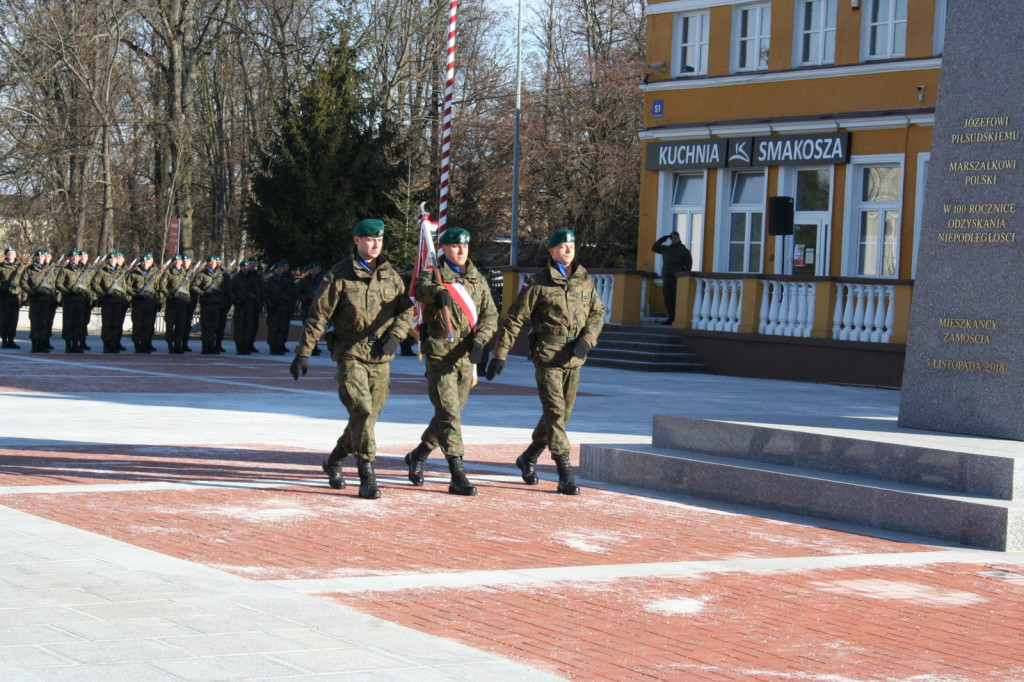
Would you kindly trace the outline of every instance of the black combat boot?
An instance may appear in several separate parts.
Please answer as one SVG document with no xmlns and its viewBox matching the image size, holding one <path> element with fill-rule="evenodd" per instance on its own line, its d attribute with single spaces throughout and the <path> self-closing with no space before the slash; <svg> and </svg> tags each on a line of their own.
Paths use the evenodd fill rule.
<svg viewBox="0 0 1024 682">
<path fill-rule="evenodd" d="M 84 341 L 74 341 L 72 345 L 72 353 L 84 353 Z"/>
<path fill-rule="evenodd" d="M 373 460 L 358 459 L 358 472 L 360 480 L 360 485 L 358 493 L 359 497 L 365 499 L 378 499 L 382 496 L 376 484 Z"/>
<path fill-rule="evenodd" d="M 537 485 L 539 482 L 536 473 L 536 464 L 540 454 L 544 451 L 545 446 L 532 443 L 515 461 L 516 466 L 521 470 L 522 478 L 527 485 Z"/>
<path fill-rule="evenodd" d="M 554 457 L 559 477 L 559 481 L 557 489 L 557 493 L 568 495 L 576 495 L 580 494 L 580 489 L 575 483 L 572 469 L 568 455 L 559 455 Z"/>
<path fill-rule="evenodd" d="M 415 449 L 411 451 L 405 456 L 404 460 L 408 468 L 408 477 L 414 486 L 422 486 L 424 483 L 424 469 L 425 463 L 429 456 L 430 450 L 422 441 Z"/>
<path fill-rule="evenodd" d="M 477 489 L 468 480 L 464 471 L 462 457 L 446 457 L 451 475 L 451 481 L 448 490 L 449 494 L 467 496 L 472 496 L 477 495 Z"/>
<path fill-rule="evenodd" d="M 346 484 L 342 472 L 342 462 L 345 456 L 343 453 L 339 453 L 339 449 L 336 447 L 329 456 L 325 458 L 322 464 L 322 468 L 327 475 L 330 487 L 337 490 L 344 489 Z"/>
<path fill-rule="evenodd" d="M 69 340 L 65 340 L 65 353 L 69 354 L 76 352 L 73 342 Z"/>
</svg>

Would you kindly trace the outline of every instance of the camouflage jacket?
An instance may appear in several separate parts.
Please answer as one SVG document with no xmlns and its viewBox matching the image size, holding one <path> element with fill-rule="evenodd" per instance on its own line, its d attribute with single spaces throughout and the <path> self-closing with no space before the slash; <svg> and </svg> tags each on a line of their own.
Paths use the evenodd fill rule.
<svg viewBox="0 0 1024 682">
<path fill-rule="evenodd" d="M 0 295 L 5 295 L 18 296 L 22 293 L 19 285 L 20 277 L 19 269 L 21 265 L 17 260 L 10 263 L 5 260 L 0 262 Z"/>
<path fill-rule="evenodd" d="M 213 305 L 221 305 L 229 302 L 229 277 L 223 269 L 219 267 L 215 270 L 211 271 L 208 267 L 204 267 L 197 273 L 190 286 L 191 294 L 194 300 L 199 300 L 200 304 Z"/>
<path fill-rule="evenodd" d="M 130 295 L 127 280 L 127 275 L 120 277 L 125 266 L 111 268 L 108 264 L 104 266 L 94 273 L 92 277 L 91 287 L 92 291 L 97 298 L 128 302 Z"/>
<path fill-rule="evenodd" d="M 50 268 L 56 266 L 39 265 L 34 262 L 26 267 L 21 276 L 19 285 L 25 295 L 30 299 L 46 298 L 55 300 L 58 292 L 54 283 L 57 273 L 50 274 Z"/>
<path fill-rule="evenodd" d="M 297 349 L 297 355 L 306 357 L 310 356 L 315 343 L 322 337 L 327 326 L 334 325 L 332 355 L 336 362 L 347 356 L 366 362 L 375 363 L 389 362 L 394 356 L 380 356 L 378 342 L 390 333 L 403 340 L 411 328 L 413 318 L 412 303 L 406 292 L 405 284 L 399 275 L 383 257 L 378 257 L 376 269 L 371 273 L 355 263 L 354 255 L 332 266 L 323 278 L 304 324 L 303 334 Z"/>
<path fill-rule="evenodd" d="M 92 275 L 89 271 L 89 265 L 76 265 L 68 264 L 62 268 L 61 272 L 56 277 L 55 283 L 58 290 L 66 300 L 73 297 L 81 302 L 82 298 L 87 300 L 93 297 L 89 289 Z M 74 288 L 78 284 L 77 290 Z"/>
<path fill-rule="evenodd" d="M 468 353 L 474 338 L 487 346 L 497 329 L 498 313 L 487 281 L 470 261 L 466 261 L 464 276 L 457 276 L 446 261 L 439 259 L 441 277 L 445 283 L 461 283 L 472 299 L 477 311 L 477 326 L 474 334 L 464 313 L 454 300 L 448 307 L 455 339 L 454 343 L 447 342 L 447 334 L 441 310 L 434 305 L 434 298 L 444 287 L 436 282 L 433 269 L 423 270 L 415 285 L 415 295 L 417 300 L 425 304 L 423 325 L 421 329 L 421 339 L 424 353 L 435 359 L 445 357 L 451 361 Z"/>
<path fill-rule="evenodd" d="M 290 275 L 286 274 L 279 277 L 272 274 L 266 281 L 264 287 L 267 311 L 284 311 L 291 312 L 294 307 L 295 302 L 294 287 L 294 280 Z"/>
<path fill-rule="evenodd" d="M 136 267 L 126 275 L 126 280 L 128 281 L 127 288 L 134 300 L 143 299 L 151 302 L 158 303 L 162 302 L 162 294 L 160 291 L 160 284 L 161 274 L 158 267 L 154 265 L 149 271 L 142 270 L 141 267 Z M 148 289 L 145 285 L 149 282 Z"/>
<path fill-rule="evenodd" d="M 496 359 L 505 359 L 524 323 L 529 319 L 533 329 L 531 340 L 531 356 L 536 366 L 573 368 L 581 366 L 585 360 L 572 356 L 573 342 L 578 338 L 586 339 L 593 348 L 604 325 L 605 307 L 585 269 L 578 263 L 572 264 L 569 278 L 563 277 L 554 263 L 549 260 L 547 267 L 533 277 L 526 287 L 520 292 L 500 326 L 494 342 L 493 352 Z"/>
<path fill-rule="evenodd" d="M 247 273 L 238 275 L 232 278 L 230 292 L 232 301 L 236 307 L 252 307 L 261 310 L 264 302 L 264 283 L 259 273 L 254 270 Z"/>
<path fill-rule="evenodd" d="M 175 269 L 173 266 L 164 271 L 157 286 L 158 290 L 165 301 L 173 298 L 178 301 L 186 302 L 190 301 L 190 293 L 188 285 L 185 283 L 188 273 L 185 269 Z"/>
</svg>

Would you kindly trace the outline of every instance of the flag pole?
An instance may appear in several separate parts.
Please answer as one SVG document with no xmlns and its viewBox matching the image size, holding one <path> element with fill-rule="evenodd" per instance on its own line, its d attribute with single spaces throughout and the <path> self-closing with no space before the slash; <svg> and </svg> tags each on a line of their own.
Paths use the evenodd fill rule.
<svg viewBox="0 0 1024 682">
<path fill-rule="evenodd" d="M 458 0 L 450 0 L 449 11 L 447 50 L 447 61 L 443 117 L 440 195 L 438 221 L 438 237 L 446 230 L 447 220 L 450 168 L 450 155 L 452 107 L 454 84 L 454 67 L 456 32 L 457 8 Z"/>
</svg>

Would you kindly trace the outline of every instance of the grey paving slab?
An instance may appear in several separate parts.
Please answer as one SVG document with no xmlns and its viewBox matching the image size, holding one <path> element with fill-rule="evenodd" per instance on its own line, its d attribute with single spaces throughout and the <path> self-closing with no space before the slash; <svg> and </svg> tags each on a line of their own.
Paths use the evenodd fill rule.
<svg viewBox="0 0 1024 682">
<path fill-rule="evenodd" d="M 162 640 L 135 637 L 130 639 L 94 641 L 85 641 L 51 644 L 47 645 L 47 649 L 74 661 L 85 664 L 99 664 L 120 663 L 182 657 L 182 649 L 173 646 Z"/>
<path fill-rule="evenodd" d="M 66 624 L 95 621 L 94 617 L 80 612 L 73 608 L 62 606 L 42 606 L 8 607 L 4 602 L 0 602 L 4 606 L 0 608 L 0 623 L 16 623 L 22 625 L 55 624 Z M 4 594 L 0 591 L 0 601 Z"/>
<path fill-rule="evenodd" d="M 72 622 L 61 620 L 53 621 L 63 630 L 90 641 L 106 641 L 145 638 L 162 638 L 195 635 L 197 631 L 162 618 L 134 618 L 117 620 L 95 620 Z"/>
<path fill-rule="evenodd" d="M 221 682 L 251 680 L 273 676 L 279 676 L 294 679 L 300 674 L 306 671 L 262 655 L 226 655 L 220 656 L 194 657 L 171 660 L 153 661 L 153 666 L 182 680 L 193 682 Z"/>
</svg>

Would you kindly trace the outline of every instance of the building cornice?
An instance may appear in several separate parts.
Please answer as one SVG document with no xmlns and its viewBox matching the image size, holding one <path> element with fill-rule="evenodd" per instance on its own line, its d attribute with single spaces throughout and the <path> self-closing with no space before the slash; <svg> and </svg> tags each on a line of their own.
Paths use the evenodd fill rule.
<svg viewBox="0 0 1024 682">
<path fill-rule="evenodd" d="M 759 136 L 777 134 L 794 134 L 823 133 L 843 130 L 848 131 L 894 129 L 906 128 L 912 125 L 927 127 L 934 126 L 935 114 L 933 110 L 904 113 L 891 112 L 860 116 L 836 116 L 753 122 L 749 121 L 719 122 L 644 129 L 639 132 L 640 141 L 659 140 L 681 140 Z"/>
<path fill-rule="evenodd" d="M 660 3 L 648 3 L 647 10 L 647 14 L 651 15 L 691 11 L 697 11 L 709 9 L 718 6 L 725 6 L 739 4 L 742 2 L 749 2 L 749 0 L 672 0 L 672 1 Z"/>
<path fill-rule="evenodd" d="M 928 58 L 928 59 L 870 62 L 854 65 L 807 68 L 773 72 L 769 71 L 747 72 L 724 76 L 707 78 L 699 77 L 686 77 L 656 81 L 641 85 L 641 90 L 646 93 L 685 90 L 792 81 L 825 79 L 926 70 L 938 70 L 941 66 L 941 58 Z"/>
</svg>

